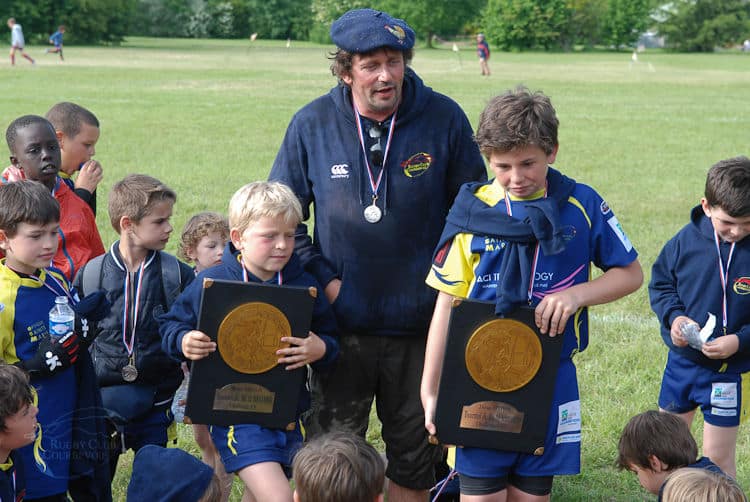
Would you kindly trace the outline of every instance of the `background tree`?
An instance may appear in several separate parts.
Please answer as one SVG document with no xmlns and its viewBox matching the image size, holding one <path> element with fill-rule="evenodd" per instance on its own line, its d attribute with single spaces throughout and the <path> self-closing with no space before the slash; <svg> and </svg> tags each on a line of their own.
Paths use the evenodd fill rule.
<svg viewBox="0 0 750 502">
<path fill-rule="evenodd" d="M 659 25 L 659 32 L 666 37 L 668 46 L 678 50 L 710 52 L 717 47 L 741 42 L 750 32 L 750 3 L 746 0 L 675 0 L 660 10 L 661 15 L 665 20 Z"/>
<path fill-rule="evenodd" d="M 606 11 L 602 19 L 602 40 L 616 49 L 635 43 L 641 34 L 652 21 L 649 15 L 651 10 L 651 0 L 608 0 Z"/>
<path fill-rule="evenodd" d="M 486 0 L 465 0 L 458 2 L 451 0 L 413 0 L 409 2 L 404 2 L 400 0 L 382 0 L 379 4 L 381 9 L 398 18 L 404 19 L 415 31 L 418 38 L 426 41 L 428 47 L 432 47 L 432 40 L 434 35 L 451 36 L 463 31 L 464 26 L 478 16 Z"/>
<path fill-rule="evenodd" d="M 560 42 L 563 49 L 568 50 L 573 49 L 575 45 L 581 45 L 586 48 L 590 48 L 597 44 L 601 43 L 602 29 L 603 20 L 607 9 L 607 0 L 569 0 L 567 6 L 569 11 L 569 15 L 567 19 L 567 24 L 562 31 Z"/>
<path fill-rule="evenodd" d="M 538 48 L 549 49 L 555 47 L 561 47 L 563 35 L 570 27 L 571 7 L 563 0 L 488 0 L 486 7 L 482 12 L 482 16 L 487 38 L 493 44 L 500 50 L 522 50 Z"/>
</svg>

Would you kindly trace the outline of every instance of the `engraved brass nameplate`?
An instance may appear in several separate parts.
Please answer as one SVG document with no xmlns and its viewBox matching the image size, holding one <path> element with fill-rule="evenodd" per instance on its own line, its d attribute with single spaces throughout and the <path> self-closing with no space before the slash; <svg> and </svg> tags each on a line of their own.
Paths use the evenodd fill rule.
<svg viewBox="0 0 750 502">
<path fill-rule="evenodd" d="M 462 408 L 460 424 L 460 428 L 516 433 L 520 433 L 522 429 L 525 414 L 509 404 L 501 402 L 489 401 L 481 401 Z"/>
<path fill-rule="evenodd" d="M 266 372 L 276 366 L 279 357 L 275 352 L 290 345 L 281 342 L 280 338 L 284 336 L 291 336 L 291 327 L 285 315 L 278 308 L 266 303 L 253 302 L 240 305 L 227 314 L 219 327 L 217 337 L 219 353 L 228 366 L 236 371 L 247 374 L 257 374 Z"/>
<path fill-rule="evenodd" d="M 252 412 L 261 413 L 271 413 L 273 409 L 275 397 L 275 393 L 270 391 L 262 386 L 250 383 L 237 383 L 230 384 L 216 390 L 214 397 L 213 409 L 218 410 Z"/>
</svg>

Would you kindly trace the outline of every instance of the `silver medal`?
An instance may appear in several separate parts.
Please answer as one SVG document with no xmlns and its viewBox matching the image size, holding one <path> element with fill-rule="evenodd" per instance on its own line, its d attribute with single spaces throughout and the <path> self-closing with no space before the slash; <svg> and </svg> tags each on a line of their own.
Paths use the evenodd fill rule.
<svg viewBox="0 0 750 502">
<path fill-rule="evenodd" d="M 382 211 L 378 206 L 373 203 L 373 204 L 365 208 L 364 213 L 365 220 L 370 223 L 376 223 L 380 221 L 382 217 Z"/>
<path fill-rule="evenodd" d="M 121 374 L 124 381 L 128 382 L 132 382 L 136 380 L 138 376 L 138 370 L 133 364 L 128 364 L 121 369 Z"/>
</svg>

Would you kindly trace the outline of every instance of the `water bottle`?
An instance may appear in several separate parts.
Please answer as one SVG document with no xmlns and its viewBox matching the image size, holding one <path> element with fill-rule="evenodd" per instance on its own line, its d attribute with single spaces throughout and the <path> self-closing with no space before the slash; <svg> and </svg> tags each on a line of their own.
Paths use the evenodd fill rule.
<svg viewBox="0 0 750 502">
<path fill-rule="evenodd" d="M 49 313 L 49 333 L 50 339 L 53 343 L 74 330 L 75 322 L 75 313 L 68 303 L 68 298 L 65 296 L 57 296 L 55 299 L 55 304 Z"/>
</svg>

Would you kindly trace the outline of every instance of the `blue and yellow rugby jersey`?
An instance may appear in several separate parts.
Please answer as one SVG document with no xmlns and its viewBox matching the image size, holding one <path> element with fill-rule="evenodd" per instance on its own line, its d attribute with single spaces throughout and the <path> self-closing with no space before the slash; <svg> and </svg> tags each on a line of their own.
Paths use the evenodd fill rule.
<svg viewBox="0 0 750 502">
<path fill-rule="evenodd" d="M 50 378 L 32 378 L 31 383 L 36 391 L 39 411 L 37 417 L 39 425 L 38 436 L 34 442 L 19 450 L 22 458 L 25 472 L 27 498 L 39 498 L 66 492 L 68 485 L 70 454 L 72 439 L 72 418 L 76 400 L 76 381 L 74 368 L 70 368 Z M 48 314 L 54 304 L 56 294 L 35 279 L 21 277 L 7 267 L 3 258 L 0 263 L 0 357 L 9 363 L 30 359 L 36 353 L 40 340 L 48 334 Z M 42 271 L 39 278 L 57 290 L 59 286 L 47 276 L 51 273 L 66 289 L 70 286 L 61 272 L 48 269 Z"/>
<path fill-rule="evenodd" d="M 546 294 L 553 293 L 590 280 L 591 263 L 605 271 L 610 268 L 627 266 L 637 258 L 637 252 L 625 234 L 613 212 L 597 192 L 587 185 L 576 183 L 574 191 L 560 212 L 560 220 L 564 230 L 565 250 L 557 255 L 545 256 L 540 249 L 533 284 L 532 306 L 536 306 Z M 436 254 L 426 281 L 431 287 L 457 297 L 495 302 L 501 262 L 506 243 L 498 238 L 459 232 L 453 240 Z M 578 351 L 584 350 L 588 344 L 588 329 L 587 308 L 582 308 L 567 322 L 562 357 L 570 357 Z M 474 196 L 499 212 L 507 213 L 504 188 L 492 181 L 477 188 Z M 534 199 L 520 200 L 511 198 L 511 211 L 514 218 L 523 219 L 525 215 L 525 202 Z M 536 198 L 543 196 L 540 192 Z"/>
</svg>

